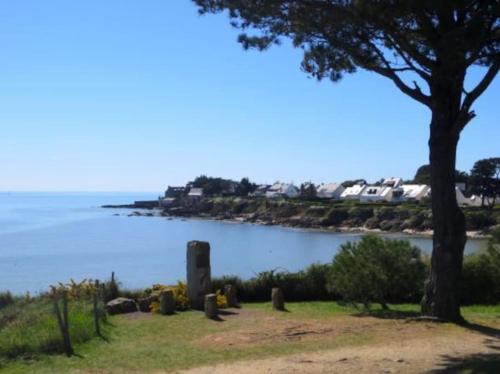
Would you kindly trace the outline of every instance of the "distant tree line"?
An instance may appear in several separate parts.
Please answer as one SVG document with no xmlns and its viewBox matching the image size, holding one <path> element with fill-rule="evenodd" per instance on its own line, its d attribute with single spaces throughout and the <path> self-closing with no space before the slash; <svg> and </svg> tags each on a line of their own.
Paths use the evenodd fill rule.
<svg viewBox="0 0 500 374">
<path fill-rule="evenodd" d="M 496 197 L 500 195 L 500 157 L 493 157 L 476 161 L 473 167 L 469 173 L 457 170 L 455 172 L 455 179 L 456 183 L 465 183 L 467 192 L 481 196 L 482 196 L 482 206 L 488 205 L 492 207 L 496 202 Z M 430 184 L 430 165 L 423 165 L 418 169 L 412 182 L 418 184 Z"/>
</svg>

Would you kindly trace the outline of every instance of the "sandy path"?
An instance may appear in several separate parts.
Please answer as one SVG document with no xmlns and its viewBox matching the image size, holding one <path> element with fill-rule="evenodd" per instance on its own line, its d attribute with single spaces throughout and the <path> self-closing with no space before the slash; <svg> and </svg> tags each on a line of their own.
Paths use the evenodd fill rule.
<svg viewBox="0 0 500 374">
<path fill-rule="evenodd" d="M 500 339 L 486 336 L 479 333 L 466 331 L 458 336 L 435 336 L 428 338 L 422 338 L 397 340 L 377 346 L 368 346 L 341 348 L 335 350 L 250 361 L 240 361 L 236 363 L 197 368 L 181 372 L 190 374 L 277 373 L 420 373 L 432 371 L 452 373 L 457 371 L 451 365 L 465 365 L 466 360 L 472 359 L 476 363 L 487 358 L 500 362 Z"/>
</svg>

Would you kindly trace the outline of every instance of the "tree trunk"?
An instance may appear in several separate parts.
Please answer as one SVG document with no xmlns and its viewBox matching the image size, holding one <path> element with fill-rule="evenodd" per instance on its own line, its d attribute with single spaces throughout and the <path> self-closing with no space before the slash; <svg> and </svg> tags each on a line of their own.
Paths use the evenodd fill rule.
<svg viewBox="0 0 500 374">
<path fill-rule="evenodd" d="M 429 143 L 430 153 L 432 205 L 433 225 L 434 232 L 433 239 L 433 246 L 430 275 L 425 286 L 425 294 L 421 304 L 422 314 L 456 322 L 460 322 L 463 320 L 460 313 L 460 284 L 464 247 L 466 242 L 465 219 L 463 214 L 457 203 L 455 188 L 455 168 L 456 152 L 461 126 L 457 124 L 458 112 L 450 111 L 450 101 L 448 105 L 436 106 L 433 110 Z M 442 101 L 447 102 L 446 97 Z"/>
</svg>

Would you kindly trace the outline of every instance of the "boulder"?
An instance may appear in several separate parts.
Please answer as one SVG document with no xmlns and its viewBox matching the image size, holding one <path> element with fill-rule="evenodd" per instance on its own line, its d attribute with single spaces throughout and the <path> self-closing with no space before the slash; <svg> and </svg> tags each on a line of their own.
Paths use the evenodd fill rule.
<svg viewBox="0 0 500 374">
<path fill-rule="evenodd" d="M 138 311 L 136 302 L 132 299 L 120 297 L 117 298 L 110 301 L 106 304 L 106 309 L 109 315 L 119 314 L 130 313 Z"/>
<path fill-rule="evenodd" d="M 154 299 L 152 296 L 148 297 L 142 298 L 138 300 L 138 305 L 139 309 L 141 312 L 145 312 L 147 313 L 151 311 L 150 307 L 151 303 Z"/>
</svg>

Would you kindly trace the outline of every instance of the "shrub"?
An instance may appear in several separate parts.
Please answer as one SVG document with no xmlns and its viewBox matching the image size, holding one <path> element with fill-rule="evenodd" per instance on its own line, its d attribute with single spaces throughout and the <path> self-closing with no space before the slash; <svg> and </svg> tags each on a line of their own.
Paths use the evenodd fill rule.
<svg viewBox="0 0 500 374">
<path fill-rule="evenodd" d="M 9 291 L 5 292 L 0 292 L 0 309 L 4 308 L 5 307 L 14 303 L 14 299 L 12 295 Z"/>
<path fill-rule="evenodd" d="M 332 208 L 327 214 L 327 215 L 324 219 L 324 224 L 331 225 L 338 225 L 348 218 L 348 209 L 344 208 Z"/>
<path fill-rule="evenodd" d="M 496 222 L 495 218 L 488 212 L 480 211 L 466 211 L 465 214 L 466 222 L 466 226 L 468 230 L 481 230 L 486 228 L 495 224 Z"/>
<path fill-rule="evenodd" d="M 375 210 L 374 212 L 374 216 L 380 221 L 387 220 L 391 220 L 395 218 L 396 216 L 395 209 L 390 207 L 382 207 L 380 208 Z"/>
<path fill-rule="evenodd" d="M 383 239 L 373 235 L 366 235 L 357 243 L 348 242 L 342 245 L 339 253 L 335 256 L 332 266 L 330 281 L 334 290 L 340 294 L 345 301 L 355 303 L 359 302 L 369 307 L 370 302 L 379 302 L 385 309 L 388 302 L 406 302 L 419 300 L 422 295 L 424 279 L 426 274 L 426 267 L 422 260 L 420 250 L 412 245 L 408 241 Z"/>
<path fill-rule="evenodd" d="M 374 212 L 373 213 L 373 208 L 369 207 L 354 207 L 350 209 L 349 208 L 348 215 L 350 219 L 356 219 L 361 221 L 365 221 L 373 216 Z"/>
<path fill-rule="evenodd" d="M 465 258 L 462 275 L 462 303 L 466 305 L 471 304 L 495 304 L 500 302 L 500 228 L 493 231 L 491 239 L 489 241 L 487 251 L 470 255 Z"/>
<path fill-rule="evenodd" d="M 178 281 L 177 285 L 173 286 L 169 286 L 160 284 L 154 284 L 151 289 L 146 289 L 144 292 L 145 295 L 151 298 L 150 309 L 152 313 L 158 313 L 160 309 L 160 305 L 159 301 L 161 293 L 167 290 L 172 290 L 176 306 L 176 310 L 180 311 L 184 311 L 190 308 L 189 300 L 187 294 L 187 286 L 184 282 Z"/>
<path fill-rule="evenodd" d="M 227 297 L 222 293 L 220 289 L 216 291 L 216 299 L 217 307 L 223 309 L 228 307 L 227 301 Z"/>
<path fill-rule="evenodd" d="M 230 284 L 236 287 L 238 299 L 245 302 L 265 301 L 269 301 L 271 296 L 271 291 L 273 287 L 280 287 L 283 291 L 287 301 L 327 300 L 335 298 L 332 290 L 328 288 L 328 274 L 330 270 L 330 264 L 315 264 L 310 266 L 306 269 L 295 273 L 291 272 L 271 270 L 259 273 L 254 277 L 248 280 L 243 281 L 240 277 L 230 276 L 212 279 L 212 286 L 214 290 L 223 289 L 226 284 Z"/>
</svg>

